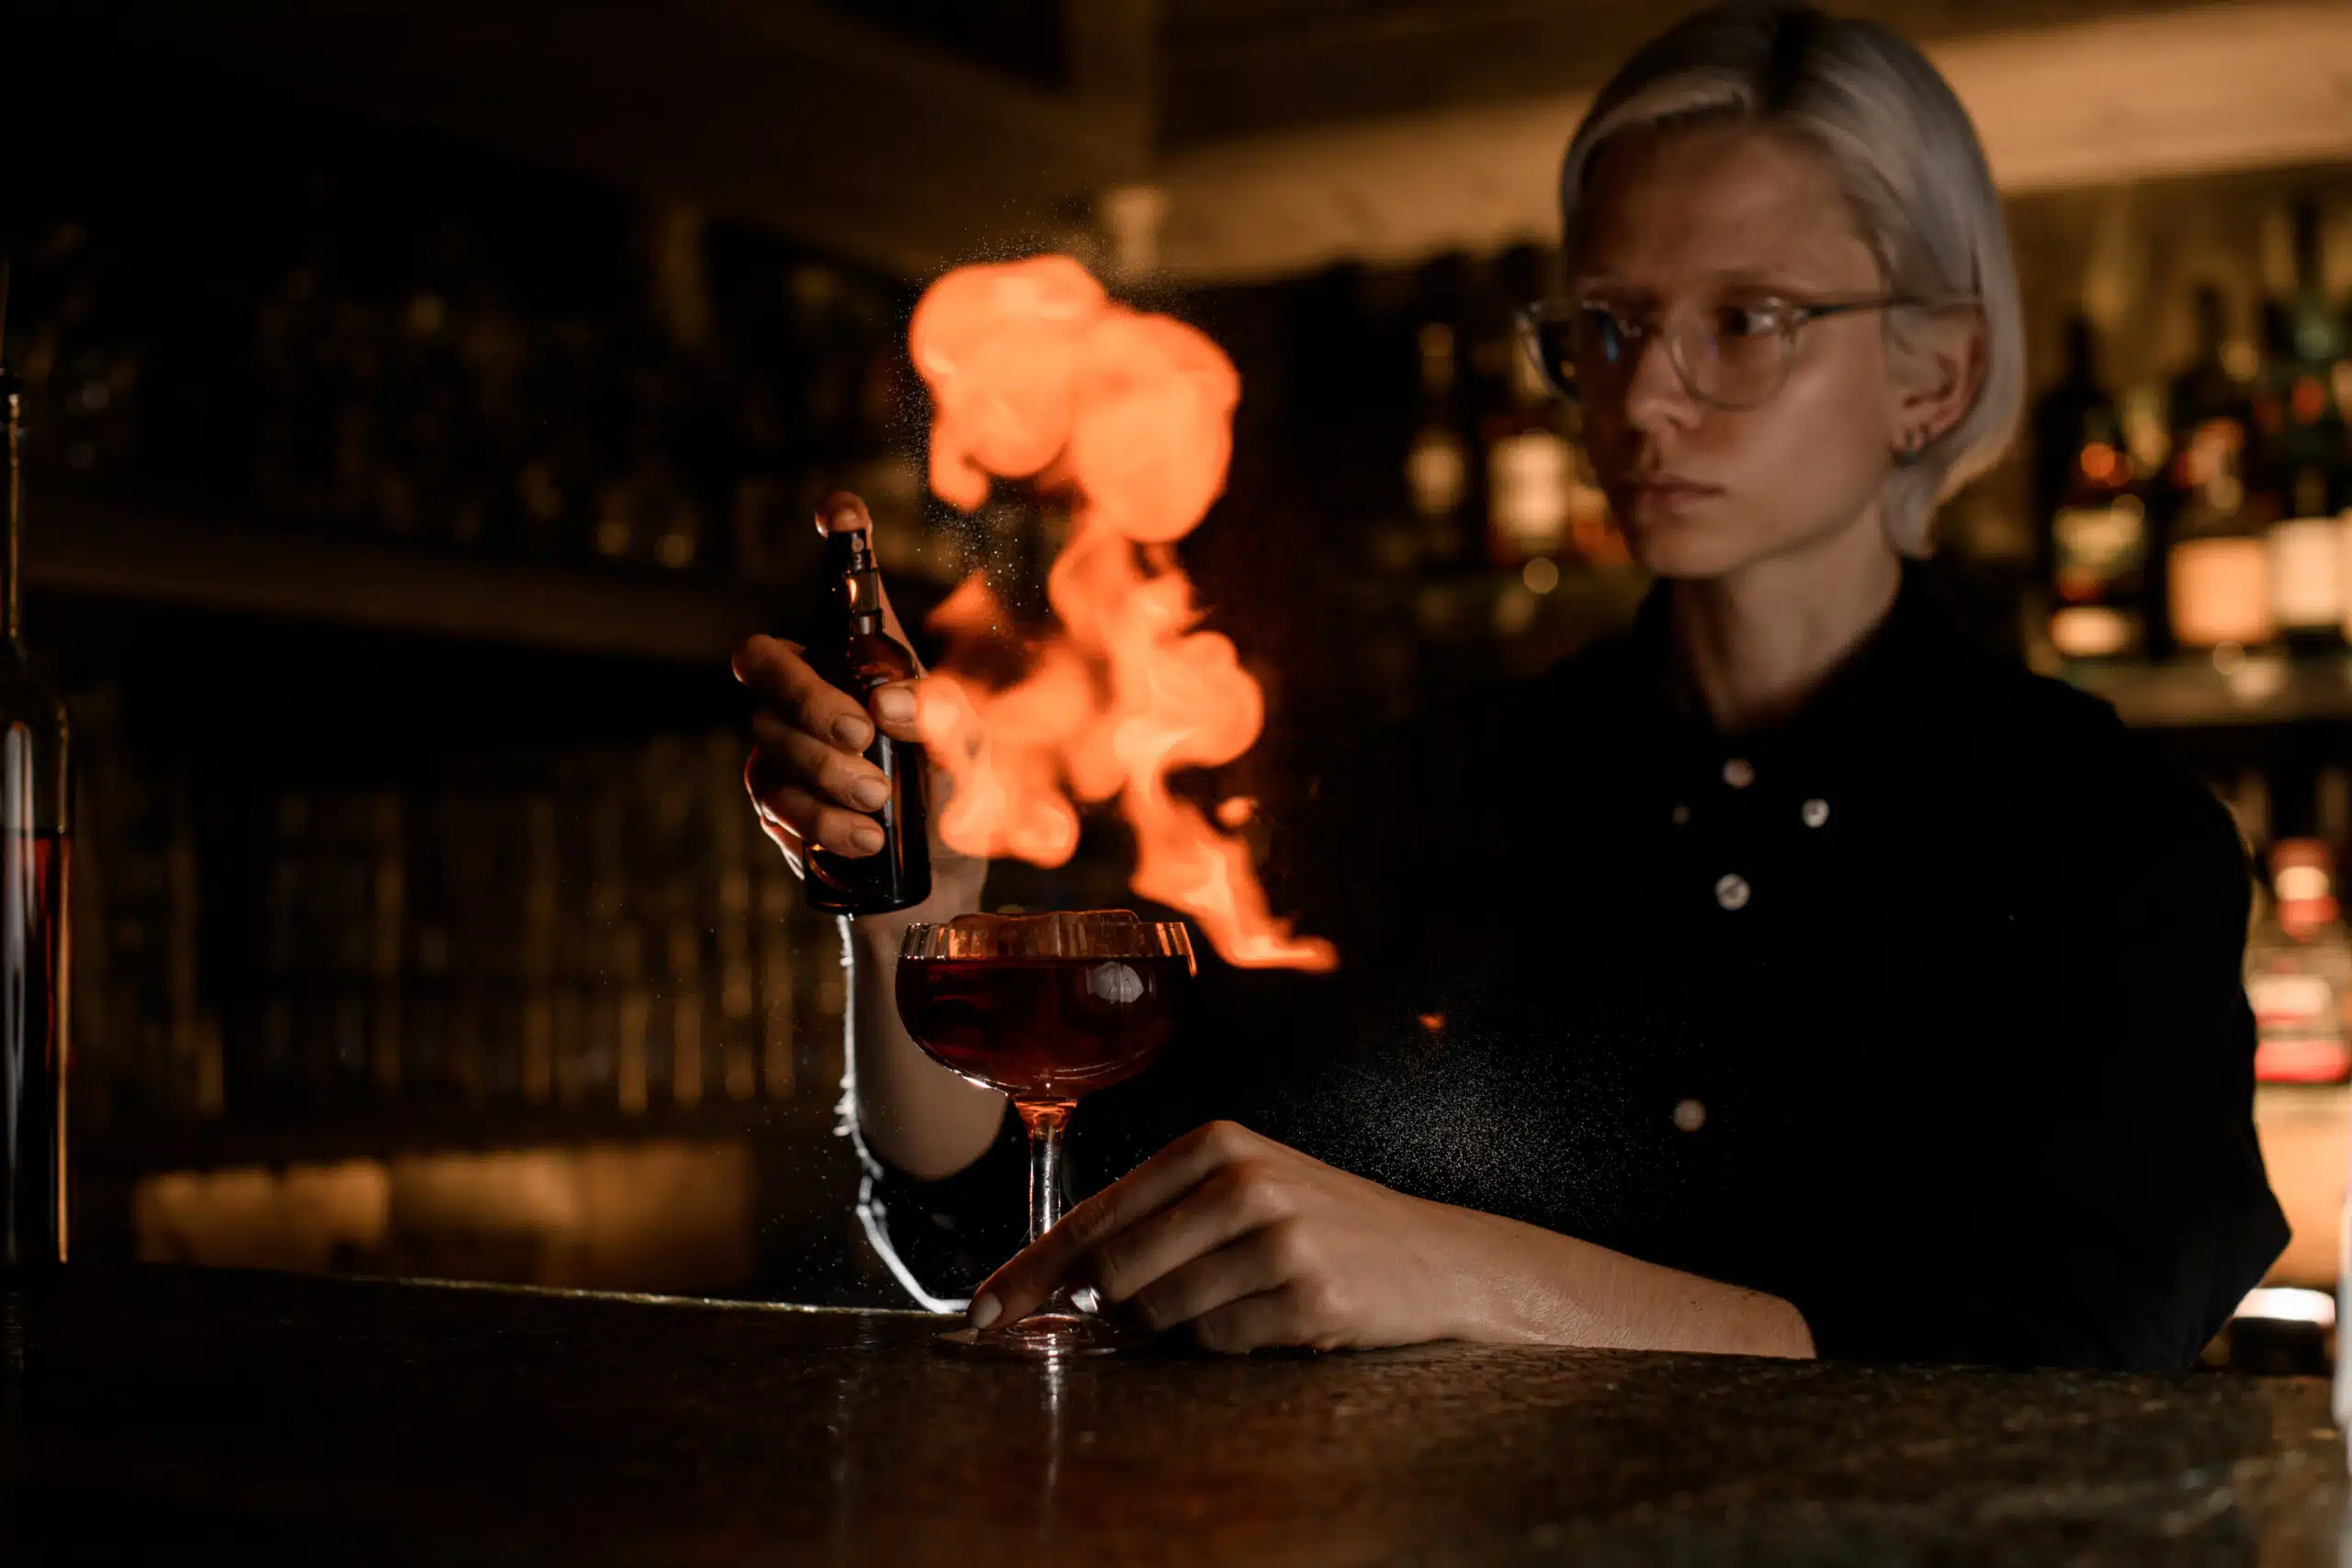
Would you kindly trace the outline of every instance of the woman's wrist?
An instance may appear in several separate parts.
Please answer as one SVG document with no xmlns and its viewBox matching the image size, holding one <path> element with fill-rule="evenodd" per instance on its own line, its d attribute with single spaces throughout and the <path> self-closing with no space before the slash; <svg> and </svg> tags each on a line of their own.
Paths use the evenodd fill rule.
<svg viewBox="0 0 2352 1568">
<path fill-rule="evenodd" d="M 1454 1210 L 1461 1218 L 1440 1270 L 1447 1294 L 1440 1308 L 1452 1337 L 1491 1343 L 1546 1344 L 1747 1354 L 1809 1359 L 1815 1353 L 1809 1326 L 1794 1305 L 1777 1297 L 1668 1269 L 1565 1235 L 1475 1211 Z"/>
</svg>

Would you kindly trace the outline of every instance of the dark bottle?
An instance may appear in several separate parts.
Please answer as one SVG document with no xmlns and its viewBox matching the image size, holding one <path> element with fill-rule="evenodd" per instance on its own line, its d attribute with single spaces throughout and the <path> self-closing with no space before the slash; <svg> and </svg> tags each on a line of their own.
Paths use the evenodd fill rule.
<svg viewBox="0 0 2352 1568">
<path fill-rule="evenodd" d="M 2345 415 L 2336 399 L 2338 371 L 2346 355 L 2341 325 L 2324 290 L 2319 209 L 2305 200 L 2292 212 L 2298 290 L 2274 314 L 2271 373 L 2262 449 L 2257 453 L 2254 484 L 2269 516 L 2275 617 L 2289 645 L 2305 652 L 2342 647 L 2352 594 L 2346 578 L 2340 512 L 2352 502 L 2348 486 Z"/>
<path fill-rule="evenodd" d="M 1459 325 L 1462 283 L 1456 257 L 1432 264 L 1423 278 L 1415 341 L 1419 390 L 1417 421 L 1402 467 L 1408 508 L 1416 524 L 1423 558 L 1440 565 L 1453 565 L 1468 553 L 1468 518 L 1472 502 L 1473 456 L 1461 384 L 1462 354 Z"/>
<path fill-rule="evenodd" d="M 879 853 L 855 859 L 812 848 L 806 858 L 809 907 L 820 912 L 855 916 L 881 914 L 919 905 L 931 895 L 931 871 L 926 804 L 927 761 L 922 747 L 894 740 L 877 728 L 865 758 L 881 771 L 890 787 L 890 798 L 876 815 L 885 839 Z M 912 679 L 918 671 L 912 652 L 885 631 L 880 578 L 866 529 L 862 523 L 836 523 L 826 537 L 826 579 L 831 587 L 828 623 L 809 646 L 813 664 L 829 683 L 865 701 L 881 685 Z"/>
<path fill-rule="evenodd" d="M 2162 489 L 2167 565 L 2160 579 L 2169 632 L 2179 648 L 2199 649 L 2266 641 L 2271 634 L 2267 551 L 2263 532 L 2269 521 L 2248 492 L 2256 434 L 2262 421 L 2256 395 L 2259 358 L 2250 345 L 2231 346 L 2225 302 L 2217 288 L 2204 285 L 2194 295 L 2199 344 L 2197 358 L 2169 388 L 2170 454 Z"/>
<path fill-rule="evenodd" d="M 2049 629 L 2052 644 L 2062 656 L 2080 660 L 2137 655 L 2144 650 L 2147 632 L 2146 589 L 2151 557 L 2149 520 L 2135 481 L 2116 403 L 2097 379 L 2091 323 L 2078 316 L 2067 324 L 2068 367 L 2063 380 L 2038 404 L 2034 413 L 2035 457 L 2052 605 Z"/>
<path fill-rule="evenodd" d="M 63 704 L 29 657 L 22 639 L 18 580 L 21 493 L 21 392 L 4 354 L 7 268 L 0 258 L 0 426 L 6 440 L 5 555 L 0 555 L 0 1272 L 63 1262 L 67 1249 L 66 1115 L 67 1001 L 67 723 Z"/>
</svg>

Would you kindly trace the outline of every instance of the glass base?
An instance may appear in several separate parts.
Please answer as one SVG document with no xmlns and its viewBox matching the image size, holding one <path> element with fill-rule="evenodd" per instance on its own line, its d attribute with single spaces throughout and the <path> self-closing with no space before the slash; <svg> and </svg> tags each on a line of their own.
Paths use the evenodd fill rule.
<svg viewBox="0 0 2352 1568">
<path fill-rule="evenodd" d="M 1004 1326 L 982 1330 L 965 1328 L 938 1334 L 933 1343 L 945 1353 L 981 1359 L 1040 1360 L 1131 1353 L 1150 1343 L 1098 1317 L 1071 1313 L 1042 1312 Z"/>
</svg>

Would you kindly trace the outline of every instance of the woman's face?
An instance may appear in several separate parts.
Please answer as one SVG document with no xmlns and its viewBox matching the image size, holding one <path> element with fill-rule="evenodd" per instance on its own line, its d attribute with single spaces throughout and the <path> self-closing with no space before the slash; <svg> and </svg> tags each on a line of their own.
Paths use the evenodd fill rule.
<svg viewBox="0 0 2352 1568">
<path fill-rule="evenodd" d="M 1592 459 L 1637 560 L 1661 577 L 1713 579 L 1764 560 L 1850 540 L 1853 529 L 1880 530 L 1878 500 L 1893 464 L 1902 402 L 1893 387 L 1882 313 L 1861 311 L 1814 321 L 1796 333 L 1787 383 L 1762 406 L 1734 412 L 1699 401 L 1681 382 L 1661 341 L 1650 337 L 1611 382 L 1585 389 L 1586 432 Z M 1831 173 L 1820 157 L 1790 137 L 1743 126 L 1699 126 L 1634 134 L 1607 147 L 1593 167 L 1578 220 L 1570 288 L 1655 321 L 1682 311 L 1687 319 L 1720 299 L 1778 296 L 1797 304 L 1878 296 L 1886 287 Z"/>
</svg>

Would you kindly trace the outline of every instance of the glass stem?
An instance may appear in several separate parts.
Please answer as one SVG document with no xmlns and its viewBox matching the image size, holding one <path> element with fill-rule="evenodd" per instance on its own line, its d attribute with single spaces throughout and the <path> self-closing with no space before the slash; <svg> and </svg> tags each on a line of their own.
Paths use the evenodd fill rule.
<svg viewBox="0 0 2352 1568">
<path fill-rule="evenodd" d="M 1070 1102 L 1023 1102 L 1017 1106 L 1030 1138 L 1029 1240 L 1033 1245 L 1062 1218 L 1062 1138 L 1072 1107 Z M 1037 1308 L 1035 1315 L 1077 1315 L 1068 1285 L 1063 1285 Z"/>
</svg>

